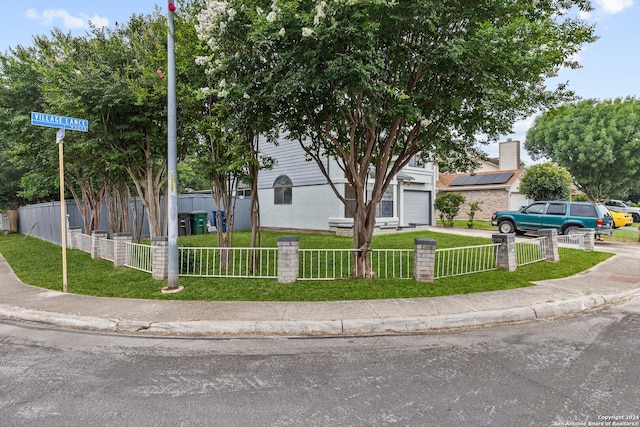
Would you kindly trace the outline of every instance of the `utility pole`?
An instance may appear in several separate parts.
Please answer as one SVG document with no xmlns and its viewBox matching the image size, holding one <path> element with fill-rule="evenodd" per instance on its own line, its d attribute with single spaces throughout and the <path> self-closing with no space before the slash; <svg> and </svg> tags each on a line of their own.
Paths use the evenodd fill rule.
<svg viewBox="0 0 640 427">
<path fill-rule="evenodd" d="M 167 148 L 168 162 L 167 198 L 168 238 L 168 285 L 162 289 L 162 293 L 173 293 L 181 291 L 184 288 L 178 285 L 179 274 L 178 267 L 178 226 L 177 203 L 177 140 L 176 97 L 176 83 L 174 39 L 174 29 L 173 14 L 176 9 L 173 0 L 168 0 L 168 41 L 167 45 L 168 61 L 167 79 L 168 83 L 168 144 Z"/>
</svg>

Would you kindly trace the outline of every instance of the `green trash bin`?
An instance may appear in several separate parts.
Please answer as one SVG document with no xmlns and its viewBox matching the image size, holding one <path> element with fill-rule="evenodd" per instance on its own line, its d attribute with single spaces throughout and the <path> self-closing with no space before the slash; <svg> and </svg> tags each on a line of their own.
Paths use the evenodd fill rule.
<svg viewBox="0 0 640 427">
<path fill-rule="evenodd" d="M 191 213 L 191 233 L 195 235 L 202 234 L 207 234 L 207 219 L 208 213 L 205 211 L 195 211 Z"/>
</svg>

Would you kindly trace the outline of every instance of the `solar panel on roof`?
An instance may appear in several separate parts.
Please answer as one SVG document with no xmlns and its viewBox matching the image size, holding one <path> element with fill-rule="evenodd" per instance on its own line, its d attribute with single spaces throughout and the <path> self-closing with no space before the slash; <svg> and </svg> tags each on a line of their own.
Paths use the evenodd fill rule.
<svg viewBox="0 0 640 427">
<path fill-rule="evenodd" d="M 492 184 L 494 180 L 495 176 L 492 174 L 486 174 L 488 175 L 483 175 L 479 176 L 479 178 L 477 182 L 477 184 Z"/>
<path fill-rule="evenodd" d="M 499 184 L 503 184 L 510 180 L 514 173 L 512 172 L 501 172 L 503 173 L 498 173 L 478 175 L 469 175 L 457 177 L 449 186 L 461 186 L 480 185 Z"/>
<path fill-rule="evenodd" d="M 471 178 L 473 178 L 470 176 L 459 176 L 461 177 L 457 177 L 450 185 L 452 186 L 456 186 L 467 185 L 467 181 Z"/>
</svg>

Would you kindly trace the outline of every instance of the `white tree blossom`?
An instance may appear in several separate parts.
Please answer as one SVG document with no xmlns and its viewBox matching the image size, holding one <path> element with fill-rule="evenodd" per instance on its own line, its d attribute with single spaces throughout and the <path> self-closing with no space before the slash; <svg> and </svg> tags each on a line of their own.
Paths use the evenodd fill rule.
<svg viewBox="0 0 640 427">
<path fill-rule="evenodd" d="M 319 25 L 321 21 L 326 15 L 324 10 L 327 5 L 327 3 L 323 1 L 321 1 L 316 7 L 316 14 L 314 17 L 314 25 L 317 26 Z"/>
</svg>

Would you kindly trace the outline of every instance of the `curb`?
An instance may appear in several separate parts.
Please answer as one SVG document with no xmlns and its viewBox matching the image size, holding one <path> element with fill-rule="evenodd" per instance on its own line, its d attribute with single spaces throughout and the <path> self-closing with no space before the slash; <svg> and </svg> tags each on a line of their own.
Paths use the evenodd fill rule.
<svg viewBox="0 0 640 427">
<path fill-rule="evenodd" d="M 175 322 L 148 322 L 124 319 L 116 319 L 93 316 L 84 316 L 37 310 L 0 304 L 0 318 L 38 323 L 69 328 L 116 333 L 129 333 L 155 335 L 194 336 L 236 336 L 257 335 L 274 336 L 319 335 L 334 336 L 380 334 L 404 334 L 460 328 L 470 328 L 518 322 L 548 319 L 570 314 L 574 314 L 609 305 L 618 303 L 640 294 L 640 288 L 612 295 L 593 295 L 567 300 L 506 309 L 444 315 L 402 318 L 349 319 L 314 321 L 309 320 L 247 321 L 197 321 Z"/>
</svg>

